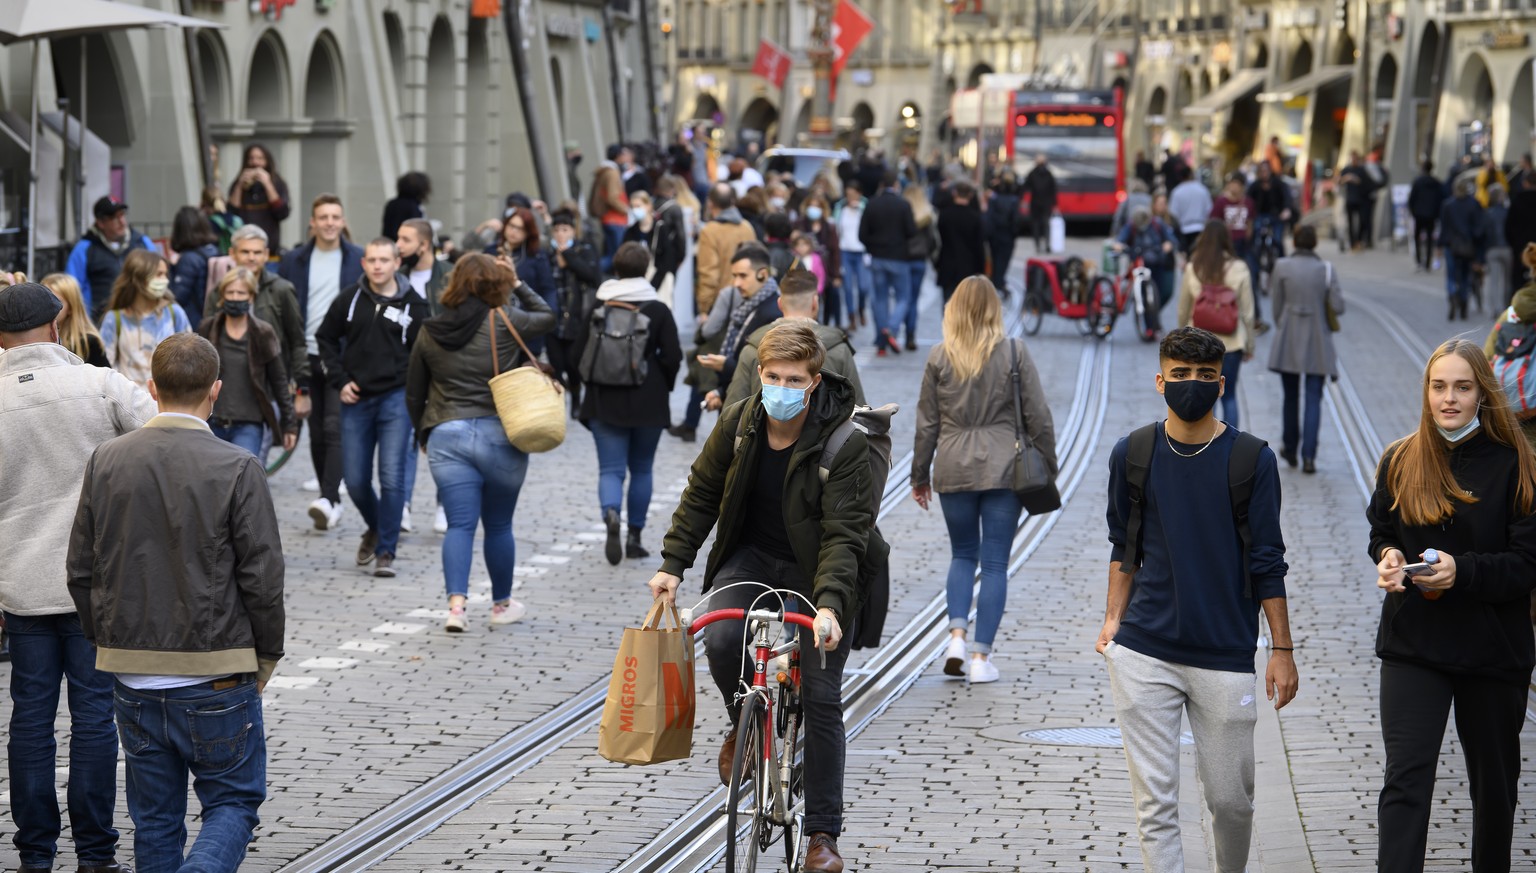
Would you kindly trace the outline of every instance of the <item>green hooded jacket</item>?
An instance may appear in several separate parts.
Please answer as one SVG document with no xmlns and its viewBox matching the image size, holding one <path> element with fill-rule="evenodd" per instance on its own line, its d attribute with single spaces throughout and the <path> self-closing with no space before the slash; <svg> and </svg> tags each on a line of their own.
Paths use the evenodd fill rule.
<svg viewBox="0 0 1536 873">
<path fill-rule="evenodd" d="M 820 456 L 830 432 L 853 412 L 853 391 L 846 379 L 824 370 L 821 383 L 812 394 L 806 422 L 790 458 L 783 499 L 787 535 L 801 570 L 812 582 L 812 590 L 799 592 L 818 608 L 831 608 L 846 632 L 863 599 L 866 585 L 861 570 L 874 521 L 871 515 L 870 470 L 866 437 L 856 430 L 831 463 L 827 482 L 823 486 L 819 473 Z M 662 571 L 680 577 L 694 564 L 699 550 L 713 528 L 719 528 L 706 565 L 703 591 L 707 592 L 725 560 L 734 552 L 752 512 L 748 499 L 766 429 L 760 395 L 755 395 L 725 408 L 691 468 L 688 483 L 662 545 Z M 741 447 L 736 446 L 738 423 L 747 416 Z"/>
</svg>

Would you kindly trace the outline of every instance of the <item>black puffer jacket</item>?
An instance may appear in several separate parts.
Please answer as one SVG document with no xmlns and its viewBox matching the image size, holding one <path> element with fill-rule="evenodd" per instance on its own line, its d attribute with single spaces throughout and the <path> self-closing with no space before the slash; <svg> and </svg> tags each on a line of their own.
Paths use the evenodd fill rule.
<svg viewBox="0 0 1536 873">
<path fill-rule="evenodd" d="M 505 372 L 523 363 L 526 357 L 498 314 L 494 321 L 497 366 L 493 366 L 491 350 L 492 310 L 476 297 L 457 307 L 448 307 L 428 321 L 411 354 L 406 384 L 407 408 L 420 441 L 425 442 L 432 428 L 446 421 L 497 415 L 488 382 L 498 372 Z M 515 301 L 500 308 L 526 341 L 550 332 L 556 323 L 553 311 L 525 282 L 514 288 Z"/>
</svg>

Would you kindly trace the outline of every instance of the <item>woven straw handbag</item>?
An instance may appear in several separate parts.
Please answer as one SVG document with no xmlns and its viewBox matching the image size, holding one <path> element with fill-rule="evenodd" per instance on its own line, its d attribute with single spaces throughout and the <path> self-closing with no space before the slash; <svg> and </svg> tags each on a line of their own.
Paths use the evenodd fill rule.
<svg viewBox="0 0 1536 873">
<path fill-rule="evenodd" d="M 488 315 L 494 376 L 488 382 L 496 409 L 507 437 L 513 446 L 524 452 L 533 453 L 547 452 L 559 446 L 565 438 L 566 422 L 562 385 L 543 371 L 504 311 L 499 309 Z M 528 359 L 525 363 L 506 372 L 500 372 L 495 333 L 495 319 L 498 314 Z"/>
</svg>

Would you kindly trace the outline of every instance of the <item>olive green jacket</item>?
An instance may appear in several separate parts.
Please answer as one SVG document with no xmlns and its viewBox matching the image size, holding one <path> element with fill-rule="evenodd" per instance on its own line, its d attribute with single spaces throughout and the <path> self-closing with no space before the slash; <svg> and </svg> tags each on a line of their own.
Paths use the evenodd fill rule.
<svg viewBox="0 0 1536 873">
<path fill-rule="evenodd" d="M 812 591 L 802 593 L 818 608 L 830 608 L 845 628 L 864 598 L 864 584 L 859 580 L 871 528 L 870 469 L 865 435 L 856 429 L 832 462 L 825 486 L 819 478 L 819 460 L 830 432 L 853 412 L 853 392 L 847 380 L 832 372 L 823 372 L 821 385 L 812 393 L 806 423 L 789 461 L 783 502 L 788 539 L 804 575 L 812 581 Z M 706 592 L 726 559 L 736 550 L 744 526 L 753 520 L 748 500 L 759 452 L 767 434 L 760 398 L 755 395 L 725 409 L 690 470 L 689 480 L 662 545 L 662 571 L 681 577 L 693 564 L 702 545 L 714 528 L 718 532 L 706 565 L 704 587 Z M 747 419 L 739 449 L 736 444 L 738 425 L 745 415 Z"/>
</svg>

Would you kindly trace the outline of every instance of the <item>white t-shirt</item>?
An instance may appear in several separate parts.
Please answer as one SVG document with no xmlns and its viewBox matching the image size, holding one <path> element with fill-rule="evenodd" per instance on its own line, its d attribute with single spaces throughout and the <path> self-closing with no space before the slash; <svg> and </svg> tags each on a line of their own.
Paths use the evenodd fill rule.
<svg viewBox="0 0 1536 873">
<path fill-rule="evenodd" d="M 424 270 L 412 271 L 408 274 L 409 282 L 412 288 L 425 299 L 428 297 L 427 289 L 427 285 L 431 278 L 433 271 L 431 266 Z"/>
<path fill-rule="evenodd" d="M 764 177 L 754 168 L 749 166 L 744 169 L 741 178 L 730 183 L 738 199 L 745 196 L 752 187 L 760 187 L 765 185 Z"/>
<path fill-rule="evenodd" d="M 311 256 L 308 269 L 309 291 L 306 318 L 306 345 L 309 355 L 319 355 L 315 335 L 330 307 L 341 291 L 340 278 L 342 263 L 342 251 L 339 246 L 329 252 L 316 247 Z"/>
</svg>

